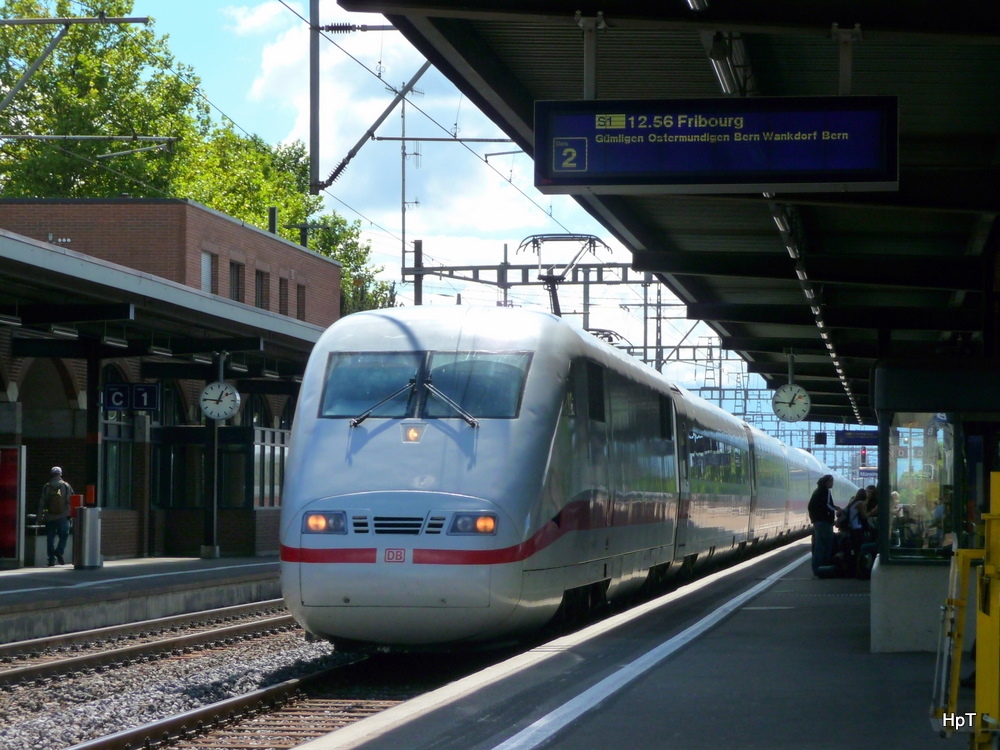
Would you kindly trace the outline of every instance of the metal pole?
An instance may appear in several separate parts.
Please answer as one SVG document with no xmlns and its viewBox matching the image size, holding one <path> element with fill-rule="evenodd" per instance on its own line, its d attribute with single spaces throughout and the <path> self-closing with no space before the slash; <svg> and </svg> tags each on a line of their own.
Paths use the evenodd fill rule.
<svg viewBox="0 0 1000 750">
<path fill-rule="evenodd" d="M 310 144 L 309 148 L 310 158 L 310 194 L 317 195 L 319 190 L 320 132 L 319 125 L 320 103 L 319 74 L 319 0 L 310 0 L 310 42 L 309 46 L 310 64 L 309 84 L 310 102 Z"/>
<path fill-rule="evenodd" d="M 590 330 L 590 268 L 583 268 L 584 277 L 583 284 L 583 330 Z"/>
<path fill-rule="evenodd" d="M 61 39 L 65 36 L 69 29 L 69 24 L 65 24 L 41 54 L 27 69 L 16 84 L 12 88 L 2 102 L 0 102 L 0 111 L 2 111 L 8 106 L 10 102 L 53 51 Z"/>
<path fill-rule="evenodd" d="M 422 298 L 423 276 L 421 271 L 423 267 L 422 257 L 422 240 L 414 240 L 414 306 L 422 305 Z"/>
<path fill-rule="evenodd" d="M 649 295 L 649 285 L 651 281 L 651 273 L 645 272 L 645 280 L 643 284 L 643 351 L 642 360 L 648 364 L 649 360 L 648 351 L 649 353 L 648 342 L 648 317 Z"/>
<path fill-rule="evenodd" d="M 406 179 L 406 168 L 405 170 L 406 156 L 405 125 L 405 97 L 401 102 L 401 236 L 402 258 L 402 267 L 405 268 L 407 264 L 405 258 L 407 253 L 406 240 L 406 193 L 405 189 Z"/>
<path fill-rule="evenodd" d="M 663 361 L 662 332 L 662 323 L 661 286 L 658 284 L 656 299 L 656 330 L 655 334 L 656 342 L 656 368 L 658 372 L 662 371 Z"/>
<path fill-rule="evenodd" d="M 505 308 L 509 305 L 508 294 L 509 286 L 507 282 L 508 249 L 507 243 L 504 243 L 504 250 L 503 263 L 498 273 L 498 279 L 503 290 L 503 304 Z"/>
<path fill-rule="evenodd" d="M 328 187 L 339 176 L 365 143 L 375 137 L 374 134 L 378 128 L 395 108 L 413 88 L 417 81 L 431 65 L 430 61 L 426 61 L 405 86 L 398 92 L 393 100 L 359 140 L 349 151 L 347 155 L 335 169 L 328 179 L 319 187 L 323 188 Z M 494 139 L 498 141 L 509 142 L 509 139 Z M 394 140 L 386 138 L 378 138 L 375 140 Z M 441 139 L 445 141 L 454 139 Z"/>
</svg>

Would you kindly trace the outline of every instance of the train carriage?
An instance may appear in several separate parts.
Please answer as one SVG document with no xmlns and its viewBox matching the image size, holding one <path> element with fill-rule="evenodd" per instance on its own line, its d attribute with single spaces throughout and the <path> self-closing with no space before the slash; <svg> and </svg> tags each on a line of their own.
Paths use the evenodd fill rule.
<svg viewBox="0 0 1000 750">
<path fill-rule="evenodd" d="M 288 607 L 307 630 L 327 639 L 395 648 L 438 647 L 505 638 L 540 628 L 561 609 L 588 607 L 629 594 L 653 575 L 743 547 L 765 534 L 770 538 L 804 526 L 793 493 L 823 465 L 805 453 L 797 453 L 662 378 L 654 371 L 548 313 L 483 307 L 418 307 L 357 313 L 335 323 L 316 344 L 302 383 L 287 465 L 281 527 L 282 588 Z M 767 461 L 754 461 L 754 443 L 767 447 Z M 785 497 L 776 479 L 784 466 Z"/>
</svg>

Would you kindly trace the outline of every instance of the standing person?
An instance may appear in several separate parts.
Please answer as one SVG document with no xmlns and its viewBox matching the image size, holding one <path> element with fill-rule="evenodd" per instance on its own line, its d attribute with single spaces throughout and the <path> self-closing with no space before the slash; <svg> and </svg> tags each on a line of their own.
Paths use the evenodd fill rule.
<svg viewBox="0 0 1000 750">
<path fill-rule="evenodd" d="M 821 477 L 817 482 L 817 488 L 812 494 L 808 504 L 808 512 L 810 520 L 813 524 L 812 549 L 812 568 L 814 575 L 819 576 L 820 567 L 828 565 L 832 559 L 834 544 L 834 525 L 839 508 L 833 503 L 832 489 L 834 482 L 833 476 L 828 474 Z"/>
<path fill-rule="evenodd" d="M 69 521 L 71 510 L 70 496 L 74 493 L 72 487 L 62 479 L 62 469 L 56 466 L 51 469 L 49 482 L 43 486 L 39 502 L 38 519 L 46 526 L 48 566 L 65 565 L 63 557 L 70 529 Z"/>
<path fill-rule="evenodd" d="M 878 493 L 876 485 L 869 485 L 865 488 L 866 496 L 866 517 L 872 526 L 874 526 L 878 516 Z"/>
<path fill-rule="evenodd" d="M 850 544 L 851 570 L 856 570 L 856 562 L 860 555 L 861 546 L 868 540 L 870 529 L 870 523 L 867 510 L 870 493 L 868 489 L 859 489 L 857 493 L 847 506 L 846 511 L 848 522 Z"/>
</svg>

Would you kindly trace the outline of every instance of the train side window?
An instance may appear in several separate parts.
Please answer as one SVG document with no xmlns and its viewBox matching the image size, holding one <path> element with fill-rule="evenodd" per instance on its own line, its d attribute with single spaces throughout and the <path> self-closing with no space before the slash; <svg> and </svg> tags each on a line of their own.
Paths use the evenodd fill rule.
<svg viewBox="0 0 1000 750">
<path fill-rule="evenodd" d="M 566 381 L 563 408 L 563 417 L 572 418 L 576 417 L 576 392 L 575 394 L 577 366 L 576 363 L 571 362 Z"/>
<path fill-rule="evenodd" d="M 659 421 L 660 437 L 664 440 L 673 440 L 672 402 L 670 398 L 661 394 L 659 397 Z"/>
<path fill-rule="evenodd" d="M 587 361 L 588 410 L 590 419 L 600 422 L 605 422 L 604 376 L 604 369 L 596 363 Z"/>
</svg>

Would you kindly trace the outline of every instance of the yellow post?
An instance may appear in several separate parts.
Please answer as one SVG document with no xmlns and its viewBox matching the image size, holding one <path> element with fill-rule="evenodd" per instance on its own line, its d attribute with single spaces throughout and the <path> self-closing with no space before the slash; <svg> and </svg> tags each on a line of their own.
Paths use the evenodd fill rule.
<svg viewBox="0 0 1000 750">
<path fill-rule="evenodd" d="M 955 722 L 945 722 L 945 716 L 952 718 L 956 716 L 965 626 L 968 609 L 966 598 L 969 587 L 970 570 L 974 561 L 978 561 L 982 556 L 981 550 L 958 549 L 953 557 L 950 571 L 948 596 L 942 609 L 941 631 L 935 675 L 934 695 L 930 715 L 932 725 L 943 737 L 955 730 Z"/>
<path fill-rule="evenodd" d="M 984 564 L 977 581 L 978 610 L 977 615 L 975 717 L 972 747 L 978 750 L 987 750 L 992 747 L 1000 728 L 1000 472 L 990 472 L 990 512 L 983 515 L 985 534 L 983 555 Z"/>
</svg>

